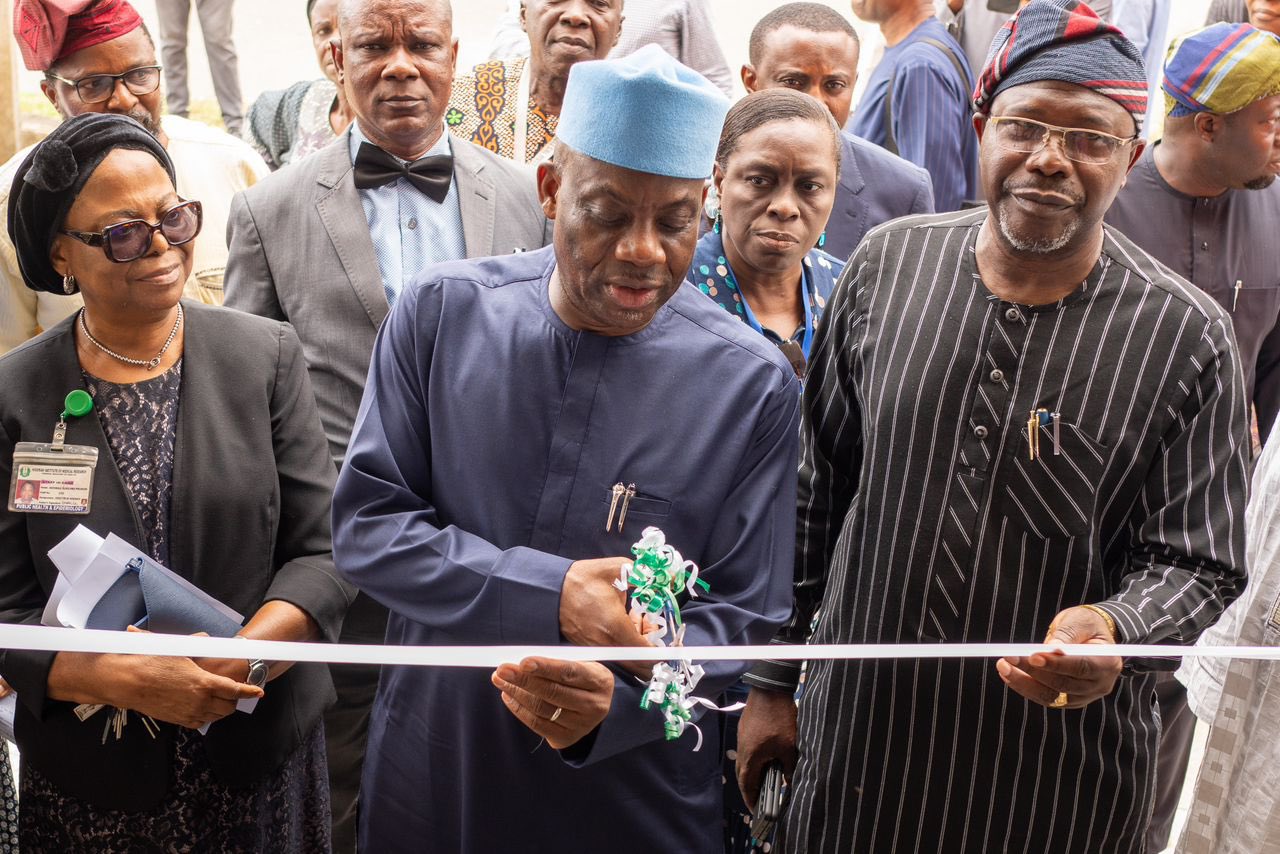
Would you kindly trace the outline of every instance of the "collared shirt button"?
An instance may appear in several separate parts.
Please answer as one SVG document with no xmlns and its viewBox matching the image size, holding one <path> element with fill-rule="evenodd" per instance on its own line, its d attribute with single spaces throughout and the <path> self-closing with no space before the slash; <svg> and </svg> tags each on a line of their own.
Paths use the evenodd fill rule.
<svg viewBox="0 0 1280 854">
<path fill-rule="evenodd" d="M 415 217 L 411 217 L 407 222 L 407 226 L 410 230 L 414 230 L 418 227 L 418 222 Z"/>
<path fill-rule="evenodd" d="M 974 428 L 974 435 L 979 439 L 985 439 L 988 435 L 988 430 L 984 425 L 979 425 Z"/>
<path fill-rule="evenodd" d="M 996 369 L 991 371 L 990 375 L 990 379 L 994 382 L 999 383 L 1003 381 L 1004 377 L 1003 371 Z"/>
<path fill-rule="evenodd" d="M 1205 241 L 1201 243 L 1201 247 L 1200 248 L 1207 251 L 1209 249 L 1209 245 L 1207 241 Z"/>
<path fill-rule="evenodd" d="M 1005 313 L 1006 319 L 1011 322 L 1016 322 L 1021 320 L 1021 314 L 1017 308 L 1010 307 Z"/>
</svg>

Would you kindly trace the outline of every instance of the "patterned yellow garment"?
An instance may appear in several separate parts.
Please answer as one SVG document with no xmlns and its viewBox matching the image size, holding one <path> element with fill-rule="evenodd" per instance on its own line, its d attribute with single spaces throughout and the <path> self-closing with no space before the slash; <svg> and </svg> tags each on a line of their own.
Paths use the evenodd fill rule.
<svg viewBox="0 0 1280 854">
<path fill-rule="evenodd" d="M 455 78 L 445 120 L 447 125 L 456 136 L 468 140 L 509 159 L 514 159 L 519 83 L 527 62 L 526 58 L 519 57 L 506 60 L 489 61 L 474 67 L 470 73 Z M 528 107 L 525 162 L 533 162 L 544 147 L 554 139 L 558 116 L 545 114 L 530 96 Z"/>
</svg>

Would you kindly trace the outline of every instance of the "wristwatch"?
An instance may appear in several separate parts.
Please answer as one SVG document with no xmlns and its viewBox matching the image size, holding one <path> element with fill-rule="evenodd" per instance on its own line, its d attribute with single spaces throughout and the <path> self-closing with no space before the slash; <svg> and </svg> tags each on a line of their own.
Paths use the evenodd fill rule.
<svg viewBox="0 0 1280 854">
<path fill-rule="evenodd" d="M 264 688 L 268 680 L 269 670 L 269 665 L 259 658 L 249 662 L 249 670 L 246 683 L 260 688 Z"/>
</svg>

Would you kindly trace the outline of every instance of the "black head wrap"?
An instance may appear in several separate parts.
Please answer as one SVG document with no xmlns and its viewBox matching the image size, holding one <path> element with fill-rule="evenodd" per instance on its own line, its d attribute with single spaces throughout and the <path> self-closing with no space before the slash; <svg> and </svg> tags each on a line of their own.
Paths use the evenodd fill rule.
<svg viewBox="0 0 1280 854">
<path fill-rule="evenodd" d="M 153 155 L 176 184 L 173 164 L 161 143 L 137 121 L 126 116 L 104 113 L 88 113 L 68 119 L 32 149 L 16 171 L 9 198 L 7 216 L 8 234 L 15 248 L 24 282 L 30 289 L 62 294 L 62 277 L 54 270 L 49 257 L 54 237 L 63 226 L 67 213 L 92 173 L 111 151 L 122 148 L 145 151 Z"/>
</svg>

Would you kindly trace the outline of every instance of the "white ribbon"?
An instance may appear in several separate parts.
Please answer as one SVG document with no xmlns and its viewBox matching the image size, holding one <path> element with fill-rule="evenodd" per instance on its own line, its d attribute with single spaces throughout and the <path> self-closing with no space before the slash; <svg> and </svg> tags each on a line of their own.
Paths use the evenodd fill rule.
<svg viewBox="0 0 1280 854">
<path fill-rule="evenodd" d="M 1098 656 L 1239 659 L 1280 661 L 1280 646 L 1211 646 L 1078 644 L 1057 646 L 1023 643 L 923 644 L 744 645 L 740 646 L 636 647 L 531 646 L 412 646 L 288 642 L 0 624 L 0 649 L 105 653 L 329 663 L 491 668 L 533 656 L 562 660 L 608 662 L 653 661 L 656 653 L 664 660 L 710 661 L 894 660 L 1023 657 L 1038 653 L 1061 652 L 1069 656 Z"/>
</svg>

